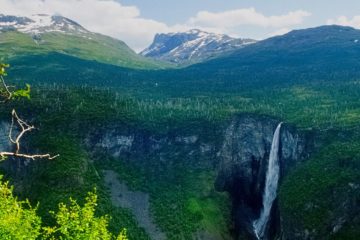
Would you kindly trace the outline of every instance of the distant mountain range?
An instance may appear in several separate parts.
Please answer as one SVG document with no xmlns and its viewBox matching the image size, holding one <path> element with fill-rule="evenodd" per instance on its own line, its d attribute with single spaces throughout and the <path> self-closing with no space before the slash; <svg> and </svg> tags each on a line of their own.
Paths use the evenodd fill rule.
<svg viewBox="0 0 360 240">
<path fill-rule="evenodd" d="M 157 34 L 154 39 L 153 43 L 147 48 L 140 53 L 141 55 L 152 58 L 166 61 L 178 64 L 187 64 L 199 62 L 226 54 L 250 44 L 257 42 L 252 39 L 236 39 L 223 34 L 218 34 L 205 32 L 197 29 L 195 29 L 185 32 L 162 34 Z"/>
<path fill-rule="evenodd" d="M 89 31 L 76 22 L 65 17 L 42 14 L 33 15 L 28 17 L 6 15 L 0 14 L 0 49 L 3 57 L 8 58 L 17 57 L 22 55 L 52 52 L 57 52 L 81 58 L 124 67 L 144 69 L 156 69 L 171 68 L 177 65 L 184 66 L 193 64 L 228 55 L 235 51 L 257 42 L 251 39 L 236 39 L 223 34 L 210 33 L 195 29 L 185 32 L 162 34 L 156 34 L 153 44 L 139 54 L 137 54 L 122 41 L 100 34 Z"/>
<path fill-rule="evenodd" d="M 137 54 L 122 41 L 113 38 L 89 31 L 74 21 L 61 16 L 52 16 L 43 14 L 33 15 L 31 17 L 0 15 L 0 51 L 2 56 L 6 59 L 31 54 L 42 54 L 52 52 L 56 52 L 88 60 L 92 60 L 104 63 L 131 68 L 152 69 L 157 69 L 167 67 L 170 65 L 161 62 L 146 58 Z"/>
<path fill-rule="evenodd" d="M 287 34 L 270 38 L 260 41 L 235 39 L 222 35 L 207 33 L 196 30 L 192 30 L 186 33 L 158 34 L 155 38 L 155 43 L 142 53 L 145 57 L 135 53 L 122 41 L 99 34 L 90 32 L 72 20 L 60 16 L 37 15 L 30 17 L 5 16 L 0 15 L 0 47 L 1 57 L 17 66 L 36 69 L 40 79 L 45 72 L 61 71 L 61 75 L 67 74 L 69 81 L 80 80 L 80 75 L 75 75 L 81 73 L 81 82 L 101 81 L 102 84 L 136 86 L 136 89 L 149 87 L 153 89 L 178 88 L 182 91 L 211 89 L 215 91 L 223 88 L 234 92 L 241 88 L 259 86 L 263 87 L 281 84 L 292 84 L 313 81 L 327 81 L 332 80 L 341 81 L 358 80 L 360 75 L 360 30 L 349 27 L 331 25 L 293 31 Z M 170 69 L 173 65 L 149 58 L 149 56 L 163 60 L 176 52 L 179 60 L 171 60 L 177 63 L 186 65 L 192 63 L 197 63 L 180 69 Z M 161 71 L 137 71 L 137 69 L 156 70 L 165 69 Z M 54 72 L 47 82 L 59 75 Z M 216 43 L 224 42 L 221 49 Z M 75 68 L 71 68 L 66 64 L 73 64 Z M 68 70 L 75 71 L 74 76 Z M 44 65 L 40 65 L 36 61 L 40 61 Z M 103 64 L 96 65 L 96 61 Z"/>
<path fill-rule="evenodd" d="M 131 88 L 137 92 L 142 91 L 169 92 L 173 94 L 196 92 L 240 91 L 244 89 L 273 88 L 287 85 L 302 84 L 322 81 L 329 82 L 358 81 L 360 74 L 360 30 L 349 27 L 335 26 L 322 26 L 314 28 L 293 31 L 282 36 L 273 37 L 236 50 L 225 56 L 179 69 L 166 69 L 159 71 L 141 71 L 121 68 L 107 64 L 99 64 L 74 57 L 70 57 L 63 53 L 41 56 L 32 54 L 9 62 L 16 66 L 21 66 L 21 69 L 13 69 L 18 73 L 23 72 L 19 78 L 23 78 L 30 69 L 37 69 L 36 73 L 32 72 L 32 79 L 38 81 L 62 82 L 67 81 L 85 84 L 90 84 L 114 87 L 118 86 Z M 45 73 L 48 77 L 44 80 Z M 71 66 L 66 65 L 71 62 Z"/>
</svg>

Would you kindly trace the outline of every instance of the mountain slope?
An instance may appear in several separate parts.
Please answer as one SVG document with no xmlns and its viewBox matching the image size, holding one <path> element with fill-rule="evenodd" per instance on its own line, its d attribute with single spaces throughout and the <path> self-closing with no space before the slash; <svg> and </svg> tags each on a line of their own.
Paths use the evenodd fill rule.
<svg viewBox="0 0 360 240">
<path fill-rule="evenodd" d="M 4 58 L 7 59 L 20 55 L 35 54 L 45 54 L 51 52 L 57 52 L 66 54 L 88 60 L 93 60 L 104 63 L 133 68 L 152 68 L 154 69 L 163 68 L 169 65 L 139 56 L 122 41 L 106 36 L 88 31 L 72 20 L 59 16 L 35 15 L 30 18 L 22 17 L 0 15 L 0 50 Z"/>
<path fill-rule="evenodd" d="M 140 53 L 141 55 L 152 58 L 182 64 L 187 64 L 195 62 L 200 62 L 235 50 L 255 42 L 255 40 L 249 39 L 237 39 L 221 34 L 210 33 L 194 29 L 187 32 L 180 33 L 158 34 L 156 35 L 152 44 Z"/>
<path fill-rule="evenodd" d="M 170 69 L 158 71 L 140 71 L 106 66 L 102 64 L 97 64 L 96 68 L 98 72 L 87 71 L 96 65 L 92 63 L 77 61 L 79 70 L 82 69 L 83 75 L 82 83 L 105 84 L 112 87 L 123 86 L 134 88 L 138 91 L 155 91 L 173 95 L 180 94 L 190 94 L 202 92 L 237 92 L 241 90 L 263 88 L 326 81 L 350 81 L 357 80 L 360 75 L 360 44 L 355 40 L 360 39 L 360 31 L 352 28 L 335 26 L 326 26 L 317 28 L 295 31 L 285 35 L 268 39 L 251 45 L 245 48 L 238 50 L 231 55 L 181 69 Z M 28 68 L 37 68 L 37 74 L 31 77 L 41 80 L 41 75 L 60 71 L 69 76 L 74 75 L 74 80 L 79 78 L 76 72 L 68 71 L 70 67 L 66 65 L 65 57 L 60 55 L 50 55 L 46 57 L 29 56 L 25 58 L 17 58 L 12 61 L 17 67 L 24 69 L 24 75 Z M 52 74 L 51 81 L 60 81 L 56 78 L 56 74 Z M 58 67 L 52 69 L 44 66 L 54 66 Z M 104 76 L 111 78 L 103 81 Z"/>
<path fill-rule="evenodd" d="M 358 77 L 360 64 L 360 30 L 349 27 L 335 26 L 322 26 L 320 27 L 293 31 L 285 35 L 271 38 L 258 42 L 247 47 L 236 51 L 228 56 L 191 66 L 185 71 L 195 73 L 199 76 L 201 76 L 201 80 L 216 85 L 227 86 L 231 88 L 238 86 L 260 84 L 262 85 L 287 84 L 306 81 L 329 80 L 350 80 Z"/>
</svg>

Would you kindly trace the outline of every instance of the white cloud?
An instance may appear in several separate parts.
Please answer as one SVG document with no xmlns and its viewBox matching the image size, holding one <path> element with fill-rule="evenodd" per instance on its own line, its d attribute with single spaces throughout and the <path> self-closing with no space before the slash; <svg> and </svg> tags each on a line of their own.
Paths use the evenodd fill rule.
<svg viewBox="0 0 360 240">
<path fill-rule="evenodd" d="M 185 31 L 192 28 L 197 28 L 211 32 L 228 34 L 235 37 L 249 37 L 243 29 L 250 27 L 264 33 L 263 36 L 267 36 L 266 32 L 275 32 L 280 31 L 284 32 L 283 29 L 290 29 L 294 26 L 302 23 L 310 13 L 302 10 L 298 10 L 277 16 L 267 16 L 257 11 L 253 8 L 238 9 L 216 13 L 205 11 L 201 11 L 184 23 L 169 26 L 165 23 L 150 19 L 143 18 L 139 9 L 135 6 L 125 6 L 116 0 L 0 0 L 0 13 L 7 14 L 27 16 L 40 13 L 53 14 L 57 14 L 74 20 L 82 25 L 89 30 L 107 35 L 123 40 L 130 46 L 137 51 L 141 50 L 148 46 L 156 33 L 180 31 Z"/>
<path fill-rule="evenodd" d="M 257 12 L 255 8 L 246 8 L 244 9 L 239 9 L 215 13 L 206 11 L 201 11 L 194 17 L 189 20 L 189 25 L 197 25 L 207 27 L 223 27 L 230 28 L 239 27 L 245 25 L 259 27 L 269 27 L 282 28 L 286 27 L 300 24 L 303 22 L 304 18 L 312 15 L 308 12 L 301 10 L 290 12 L 286 14 L 277 16 L 266 16 L 261 13 Z"/>
<path fill-rule="evenodd" d="M 327 22 L 328 25 L 333 25 L 333 24 L 345 26 L 349 26 L 360 29 L 360 16 L 355 16 L 351 18 L 349 18 L 345 16 L 341 16 L 335 19 L 329 19 Z"/>
<path fill-rule="evenodd" d="M 311 13 L 303 10 L 292 11 L 282 15 L 277 15 L 267 16 L 259 12 L 254 8 L 246 8 L 214 13 L 216 12 L 201 11 L 197 13 L 195 17 L 190 18 L 185 25 L 191 28 L 198 28 L 213 32 L 224 33 L 236 37 L 252 37 L 247 35 L 245 29 L 251 29 L 251 31 L 258 31 L 262 32 L 260 39 L 277 35 L 282 35 L 291 31 L 294 27 L 303 23 L 306 17 L 311 16 Z"/>
</svg>

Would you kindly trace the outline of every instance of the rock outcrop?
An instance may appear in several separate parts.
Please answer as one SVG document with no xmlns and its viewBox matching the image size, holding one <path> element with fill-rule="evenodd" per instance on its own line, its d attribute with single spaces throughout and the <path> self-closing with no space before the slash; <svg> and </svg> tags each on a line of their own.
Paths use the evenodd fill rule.
<svg viewBox="0 0 360 240">
<path fill-rule="evenodd" d="M 194 128 L 194 130 L 186 133 L 180 130 L 174 130 L 164 133 L 155 133 L 144 130 L 123 126 L 112 125 L 97 130 L 89 134 L 85 139 L 85 143 L 92 151 L 104 151 L 115 158 L 122 159 L 126 161 L 136 161 L 142 164 L 149 164 L 148 167 L 154 167 L 165 164 L 170 164 L 180 158 L 180 159 L 193 167 L 211 167 L 215 165 L 217 161 L 217 154 L 221 143 L 221 139 L 212 140 L 207 137 L 208 133 L 207 130 Z"/>
</svg>

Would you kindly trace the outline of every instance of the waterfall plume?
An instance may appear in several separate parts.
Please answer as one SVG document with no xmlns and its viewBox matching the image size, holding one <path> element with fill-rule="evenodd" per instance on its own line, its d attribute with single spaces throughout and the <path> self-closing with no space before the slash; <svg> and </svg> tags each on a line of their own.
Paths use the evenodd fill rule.
<svg viewBox="0 0 360 240">
<path fill-rule="evenodd" d="M 271 149 L 269 157 L 268 168 L 266 174 L 266 179 L 265 186 L 263 194 L 263 207 L 259 218 L 253 222 L 254 231 L 258 239 L 263 239 L 270 215 L 273 202 L 276 199 L 280 168 L 279 167 L 279 156 L 278 151 L 279 153 L 280 137 L 280 131 L 282 123 L 280 123 L 275 130 L 272 142 Z"/>
</svg>

